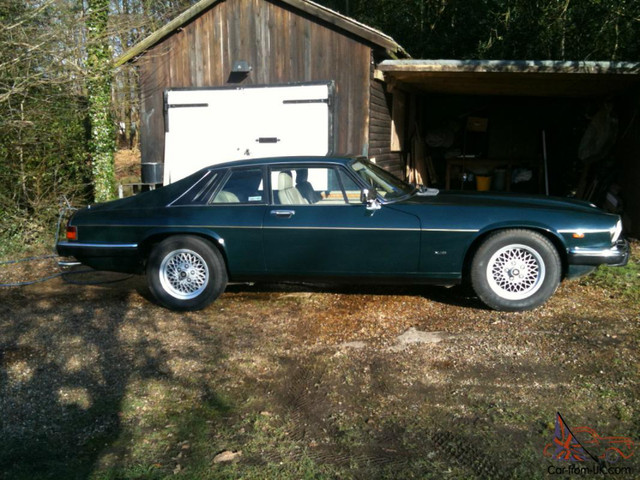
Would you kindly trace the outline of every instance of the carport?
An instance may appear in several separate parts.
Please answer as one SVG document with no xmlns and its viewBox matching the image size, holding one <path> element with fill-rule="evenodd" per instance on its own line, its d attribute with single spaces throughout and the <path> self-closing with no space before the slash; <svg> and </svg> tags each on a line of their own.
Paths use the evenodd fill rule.
<svg viewBox="0 0 640 480">
<path fill-rule="evenodd" d="M 637 113 L 640 102 L 640 64 L 617 62 L 584 62 L 477 60 L 385 60 L 377 65 L 376 78 L 384 80 L 393 97 L 393 127 L 397 134 L 397 148 L 404 152 L 408 176 L 411 180 L 431 184 L 447 189 L 484 189 L 578 197 L 595 203 L 610 211 L 623 214 L 627 233 L 640 237 L 640 120 Z"/>
</svg>

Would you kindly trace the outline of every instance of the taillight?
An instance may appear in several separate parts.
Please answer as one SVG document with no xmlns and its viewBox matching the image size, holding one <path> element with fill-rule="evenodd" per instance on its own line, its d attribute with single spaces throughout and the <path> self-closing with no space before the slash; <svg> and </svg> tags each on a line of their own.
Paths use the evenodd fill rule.
<svg viewBox="0 0 640 480">
<path fill-rule="evenodd" d="M 77 227 L 75 226 L 67 226 L 66 231 L 66 239 L 69 240 L 77 240 Z"/>
</svg>

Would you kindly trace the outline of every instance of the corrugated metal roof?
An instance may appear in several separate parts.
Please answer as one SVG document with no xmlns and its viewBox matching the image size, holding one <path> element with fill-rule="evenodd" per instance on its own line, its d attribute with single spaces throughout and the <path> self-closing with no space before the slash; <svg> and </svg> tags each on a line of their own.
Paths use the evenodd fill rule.
<svg viewBox="0 0 640 480">
<path fill-rule="evenodd" d="M 503 73 L 507 72 L 540 73 L 580 73 L 593 74 L 597 73 L 626 74 L 640 74 L 640 63 L 599 61 L 566 61 L 544 60 L 462 60 L 440 59 L 435 60 L 427 59 L 405 59 L 403 60 L 385 60 L 378 65 L 379 70 L 393 72 L 407 71 L 440 72 L 490 72 Z"/>
<path fill-rule="evenodd" d="M 640 84 L 640 63 L 620 62 L 530 60 L 385 60 L 376 67 L 382 71 L 388 83 L 428 93 L 492 95 L 550 96 L 579 97 L 618 94 Z"/>
<path fill-rule="evenodd" d="M 391 37 L 371 27 L 309 0 L 275 0 L 322 20 L 384 49 L 393 57 L 409 57 L 406 51 Z M 116 60 L 115 66 L 120 66 L 135 58 L 167 37 L 209 8 L 224 0 L 201 0 L 161 28 L 151 34 L 128 50 Z"/>
</svg>

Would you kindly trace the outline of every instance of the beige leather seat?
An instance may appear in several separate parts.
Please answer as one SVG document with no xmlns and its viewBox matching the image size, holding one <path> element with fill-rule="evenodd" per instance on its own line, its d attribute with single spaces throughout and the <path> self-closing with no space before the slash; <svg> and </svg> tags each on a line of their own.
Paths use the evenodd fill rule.
<svg viewBox="0 0 640 480">
<path fill-rule="evenodd" d="M 230 192 L 222 190 L 216 196 L 213 201 L 213 203 L 239 203 L 239 201 L 238 197 L 234 194 Z"/>
<path fill-rule="evenodd" d="M 292 176 L 290 171 L 283 171 L 279 173 L 278 180 L 278 198 L 281 204 L 286 205 L 307 205 L 309 203 L 294 186 Z"/>
</svg>

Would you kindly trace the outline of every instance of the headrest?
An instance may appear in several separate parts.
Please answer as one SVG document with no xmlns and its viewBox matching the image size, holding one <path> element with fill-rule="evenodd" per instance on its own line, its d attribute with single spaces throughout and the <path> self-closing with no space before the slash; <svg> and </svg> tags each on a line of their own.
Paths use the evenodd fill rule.
<svg viewBox="0 0 640 480">
<path fill-rule="evenodd" d="M 308 169 L 297 169 L 296 172 L 296 184 L 300 184 L 304 182 L 307 182 L 308 178 Z"/>
<path fill-rule="evenodd" d="M 290 171 L 282 171 L 279 173 L 278 180 L 278 190 L 284 190 L 288 189 L 293 188 L 293 182 L 292 178 L 291 173 Z"/>
</svg>

